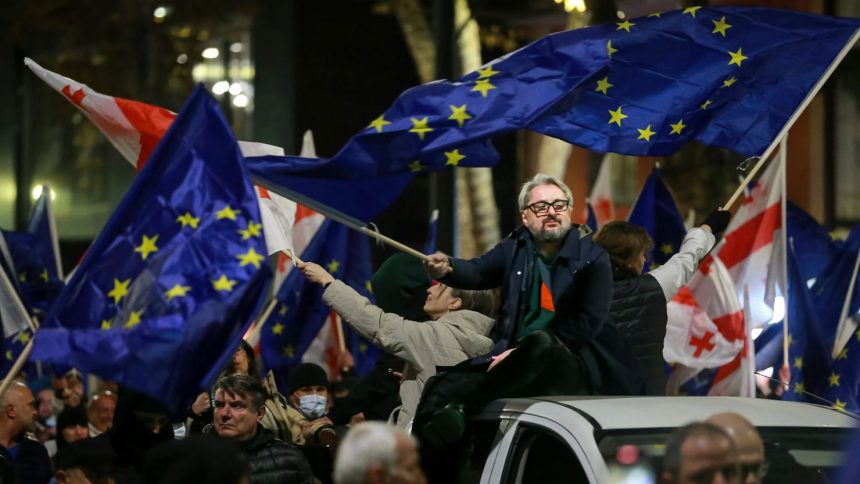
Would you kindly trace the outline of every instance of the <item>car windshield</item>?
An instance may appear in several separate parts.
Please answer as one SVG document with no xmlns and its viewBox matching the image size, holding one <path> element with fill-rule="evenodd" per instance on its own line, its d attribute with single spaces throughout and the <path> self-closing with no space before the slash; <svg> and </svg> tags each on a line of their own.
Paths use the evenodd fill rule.
<svg viewBox="0 0 860 484">
<path fill-rule="evenodd" d="M 836 468 L 841 465 L 847 429 L 841 428 L 800 428 L 764 427 L 758 429 L 765 444 L 765 457 L 768 463 L 768 472 L 769 477 L 806 475 L 812 482 L 830 482 Z M 626 445 L 633 445 L 637 447 L 649 466 L 659 475 L 665 450 L 665 443 L 673 429 L 647 429 L 606 431 L 600 438 L 598 443 L 601 453 L 609 464 L 619 447 Z"/>
</svg>

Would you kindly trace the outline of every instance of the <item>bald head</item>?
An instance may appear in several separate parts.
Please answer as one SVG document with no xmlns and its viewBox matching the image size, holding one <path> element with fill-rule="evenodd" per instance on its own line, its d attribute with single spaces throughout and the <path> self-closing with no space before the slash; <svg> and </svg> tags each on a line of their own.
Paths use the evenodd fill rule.
<svg viewBox="0 0 860 484">
<path fill-rule="evenodd" d="M 757 430 L 749 421 L 739 414 L 730 412 L 716 414 L 710 417 L 707 422 L 717 426 L 724 430 L 730 436 L 738 451 L 741 465 L 745 472 L 743 482 L 752 484 L 761 482 L 765 460 L 764 444 Z"/>
<path fill-rule="evenodd" d="M 12 433 L 29 432 L 35 431 L 35 418 L 37 413 L 34 395 L 26 385 L 18 381 L 13 381 L 0 398 L 0 408 L 2 408 L 0 416 L 7 431 Z"/>
</svg>

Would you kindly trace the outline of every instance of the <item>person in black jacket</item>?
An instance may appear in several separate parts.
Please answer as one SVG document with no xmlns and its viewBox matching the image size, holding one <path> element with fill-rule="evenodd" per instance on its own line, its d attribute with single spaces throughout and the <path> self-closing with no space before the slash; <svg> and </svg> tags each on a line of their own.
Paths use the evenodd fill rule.
<svg viewBox="0 0 860 484">
<path fill-rule="evenodd" d="M 18 381 L 12 381 L 0 398 L 0 454 L 3 461 L 10 462 L 13 471 L 15 482 L 40 483 L 47 483 L 51 477 L 51 465 L 46 447 L 28 434 L 36 431 L 36 403 L 34 395 L 26 385 Z"/>
<path fill-rule="evenodd" d="M 594 243 L 604 248 L 610 257 L 613 277 L 613 294 L 610 310 L 612 321 L 630 344 L 646 380 L 645 393 L 651 395 L 666 395 L 663 349 L 667 320 L 666 304 L 692 278 L 700 262 L 714 246 L 715 238 L 712 232 L 720 233 L 725 229 L 730 217 L 729 211 L 715 210 L 702 225 L 689 231 L 683 241 L 679 251 L 664 264 L 642 275 L 647 252 L 653 247 L 653 242 L 644 228 L 622 221 L 613 221 L 600 228 L 594 236 Z"/>
<path fill-rule="evenodd" d="M 250 468 L 250 482 L 254 484 L 275 483 L 313 483 L 313 477 L 310 465 L 300 450 L 295 446 L 275 438 L 272 432 L 263 428 L 260 422 L 265 412 L 266 391 L 258 380 L 248 375 L 232 374 L 219 379 L 215 387 L 214 429 L 219 436 L 234 439 L 248 459 Z"/>
</svg>

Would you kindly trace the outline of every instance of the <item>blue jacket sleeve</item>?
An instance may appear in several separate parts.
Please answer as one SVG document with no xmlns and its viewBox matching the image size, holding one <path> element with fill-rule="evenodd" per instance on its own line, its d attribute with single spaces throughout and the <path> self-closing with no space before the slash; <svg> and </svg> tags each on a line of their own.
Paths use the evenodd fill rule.
<svg viewBox="0 0 860 484">
<path fill-rule="evenodd" d="M 505 245 L 510 241 L 502 241 L 485 254 L 469 260 L 450 258 L 449 263 L 454 270 L 439 281 L 449 286 L 458 288 L 479 290 L 496 288 L 502 285 L 504 277 L 506 265 L 509 261 L 510 256 L 505 249 Z"/>
<path fill-rule="evenodd" d="M 556 335 L 570 347 L 574 348 L 593 340 L 609 317 L 609 310 L 612 297 L 612 273 L 608 255 L 602 249 L 596 258 L 577 274 L 577 285 L 579 289 L 574 296 L 578 299 L 579 311 L 574 310 L 570 317 L 565 321 L 560 322 L 556 328 Z"/>
</svg>

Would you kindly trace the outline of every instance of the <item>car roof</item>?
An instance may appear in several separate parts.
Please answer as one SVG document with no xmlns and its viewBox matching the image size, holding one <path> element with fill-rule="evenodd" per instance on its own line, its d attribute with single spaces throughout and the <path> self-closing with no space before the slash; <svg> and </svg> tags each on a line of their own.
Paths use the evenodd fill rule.
<svg viewBox="0 0 860 484">
<path fill-rule="evenodd" d="M 493 407 L 497 410 L 528 413 L 533 406 L 542 403 L 552 403 L 575 411 L 592 422 L 596 428 L 604 430 L 662 428 L 678 427 L 694 421 L 701 421 L 719 412 L 734 412 L 742 415 L 757 427 L 856 427 L 859 419 L 855 416 L 827 407 L 805 403 L 740 397 L 547 397 L 503 400 Z"/>
</svg>

